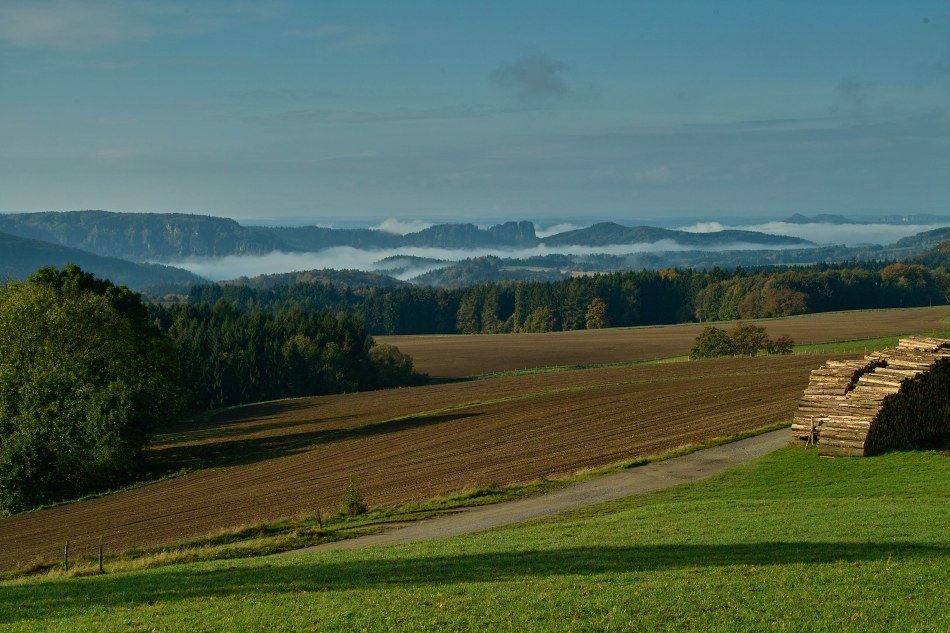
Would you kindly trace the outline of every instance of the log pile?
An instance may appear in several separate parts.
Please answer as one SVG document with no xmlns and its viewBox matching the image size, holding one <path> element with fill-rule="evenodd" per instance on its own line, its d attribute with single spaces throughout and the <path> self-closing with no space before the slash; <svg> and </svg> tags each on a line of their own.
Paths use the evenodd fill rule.
<svg viewBox="0 0 950 633">
<path fill-rule="evenodd" d="M 859 361 L 829 361 L 822 367 L 812 372 L 792 425 L 793 440 L 804 443 L 818 443 L 820 455 L 864 455 L 896 443 L 916 441 L 940 431 L 946 420 L 946 404 L 932 402 L 899 403 L 895 398 L 910 381 L 917 382 L 939 363 L 941 380 L 950 362 L 950 340 L 921 337 L 909 337 L 900 340 L 898 346 L 870 355 Z M 947 391 L 946 384 L 926 384 L 914 386 L 915 399 L 932 399 Z M 917 418 L 921 419 L 920 429 L 913 430 Z M 890 401 L 889 409 L 882 412 Z M 873 436 L 869 446 L 869 433 Z M 907 417 L 916 418 L 908 422 Z"/>
</svg>

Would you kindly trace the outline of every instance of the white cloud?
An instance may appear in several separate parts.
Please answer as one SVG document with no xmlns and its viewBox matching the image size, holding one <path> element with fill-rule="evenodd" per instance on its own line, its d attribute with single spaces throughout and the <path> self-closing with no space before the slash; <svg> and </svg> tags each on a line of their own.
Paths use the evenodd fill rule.
<svg viewBox="0 0 950 633">
<path fill-rule="evenodd" d="M 838 224 L 816 223 L 798 224 L 782 222 L 769 222 L 763 224 L 729 227 L 730 228 L 793 236 L 810 240 L 819 244 L 842 244 L 850 246 L 865 244 L 873 244 L 888 245 L 902 238 L 939 227 L 940 226 L 872 224 Z"/>
<path fill-rule="evenodd" d="M 525 258 L 552 254 L 589 255 L 597 254 L 622 255 L 650 252 L 695 250 L 695 246 L 684 246 L 672 240 L 663 240 L 653 243 L 599 246 L 564 246 L 550 247 L 543 244 L 528 248 L 506 249 L 489 247 L 469 249 L 425 248 L 409 247 L 393 249 L 365 250 L 348 247 L 334 247 L 317 252 L 299 253 L 275 252 L 260 256 L 229 256 L 221 258 L 191 258 L 180 261 L 164 263 L 186 269 L 211 280 L 233 279 L 237 277 L 319 269 L 354 269 L 366 271 L 378 270 L 377 261 L 392 256 L 407 255 L 449 261 L 456 261 L 480 256 L 493 255 L 505 258 Z M 768 248 L 761 245 L 737 243 L 718 247 L 714 250 L 743 250 Z M 408 278 L 426 272 L 425 267 L 404 273 L 401 278 Z M 434 264 L 429 269 L 439 268 L 445 264 Z"/>
<path fill-rule="evenodd" d="M 589 225 L 581 225 L 569 223 L 560 223 L 541 228 L 536 225 L 536 235 L 542 238 L 569 231 L 578 230 L 584 228 Z"/>
<path fill-rule="evenodd" d="M 372 228 L 391 233 L 403 235 L 420 231 L 432 226 L 432 224 L 424 221 L 418 220 L 403 221 L 396 218 L 389 218 L 370 228 Z"/>
<path fill-rule="evenodd" d="M 699 222 L 693 225 L 679 227 L 679 230 L 695 233 L 709 233 L 722 231 L 726 228 L 723 224 L 713 221 L 709 222 Z"/>
</svg>

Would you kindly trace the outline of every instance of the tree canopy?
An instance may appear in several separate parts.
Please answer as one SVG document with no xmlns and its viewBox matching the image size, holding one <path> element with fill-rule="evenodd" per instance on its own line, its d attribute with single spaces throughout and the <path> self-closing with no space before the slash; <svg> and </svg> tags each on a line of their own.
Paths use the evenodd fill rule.
<svg viewBox="0 0 950 633">
<path fill-rule="evenodd" d="M 24 283 L 14 283 L 0 289 L 0 512 L 9 513 L 125 483 L 135 474 L 143 449 L 160 423 L 174 420 L 184 404 L 174 356 L 166 339 L 148 322 L 147 313 L 138 296 L 127 289 L 97 279 L 72 265 L 61 270 L 43 268 Z"/>
<path fill-rule="evenodd" d="M 731 332 L 712 326 L 705 327 L 702 333 L 695 339 L 693 347 L 690 353 L 690 358 L 712 358 L 724 356 L 756 356 L 761 349 L 770 354 L 791 354 L 795 342 L 788 335 L 783 335 L 774 340 L 769 339 L 764 328 L 750 324 L 738 323 Z"/>
</svg>

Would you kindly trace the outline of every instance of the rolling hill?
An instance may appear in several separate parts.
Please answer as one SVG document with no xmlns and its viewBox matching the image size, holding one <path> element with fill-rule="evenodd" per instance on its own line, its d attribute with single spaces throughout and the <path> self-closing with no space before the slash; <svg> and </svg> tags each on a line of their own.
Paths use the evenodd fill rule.
<svg viewBox="0 0 950 633">
<path fill-rule="evenodd" d="M 97 276 L 134 289 L 141 289 L 148 286 L 174 284 L 196 284 L 205 283 L 204 279 L 186 270 L 158 264 L 139 264 L 113 257 L 106 257 L 78 249 L 42 241 L 0 233 L 0 279 L 24 279 L 40 267 L 53 266 L 60 268 L 69 263 L 77 264 L 84 270 Z"/>
</svg>

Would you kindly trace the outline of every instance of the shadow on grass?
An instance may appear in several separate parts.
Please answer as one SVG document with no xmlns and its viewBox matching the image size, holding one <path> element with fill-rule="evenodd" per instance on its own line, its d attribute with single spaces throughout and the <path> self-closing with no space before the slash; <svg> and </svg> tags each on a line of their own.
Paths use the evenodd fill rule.
<svg viewBox="0 0 950 633">
<path fill-rule="evenodd" d="M 266 558 L 232 567 L 211 569 L 189 566 L 163 568 L 145 573 L 130 573 L 19 585 L 0 585 L 0 623 L 65 616 L 94 608 L 135 607 L 158 602 L 175 602 L 248 593 L 291 594 L 306 591 L 331 591 L 399 585 L 427 585 L 458 582 L 489 582 L 545 576 L 648 572 L 691 568 L 868 562 L 883 560 L 924 560 L 935 566 L 950 564 L 950 547 L 908 542 L 886 543 L 766 542 L 729 545 L 663 545 L 582 547 L 542 551 L 486 552 L 449 556 L 435 556 L 400 559 L 373 558 L 336 561 L 334 556 L 307 555 L 272 563 Z"/>
<path fill-rule="evenodd" d="M 317 445 L 357 438 L 377 436 L 455 421 L 480 415 L 471 411 L 446 414 L 414 416 L 387 422 L 372 423 L 350 428 L 323 430 L 275 435 L 236 440 L 188 445 L 180 445 L 156 448 L 148 453 L 149 470 L 156 473 L 177 471 L 184 468 L 200 468 L 246 464 L 297 453 Z"/>
</svg>

